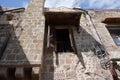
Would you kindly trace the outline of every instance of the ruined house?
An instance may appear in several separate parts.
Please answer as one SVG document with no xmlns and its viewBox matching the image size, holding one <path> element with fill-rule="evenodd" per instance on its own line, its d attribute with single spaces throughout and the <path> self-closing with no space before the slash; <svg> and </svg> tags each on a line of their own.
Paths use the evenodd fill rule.
<svg viewBox="0 0 120 80">
<path fill-rule="evenodd" d="M 119 65 L 120 57 L 119 51 L 120 53 L 119 45 L 120 47 L 120 10 L 85 10 L 78 8 L 67 8 L 63 7 L 57 8 L 43 8 L 44 0 L 31 0 L 31 1 L 27 9 L 22 8 L 12 9 L 4 9 L 0 6 L 0 80 L 119 80 L 120 76 L 120 69 Z"/>
</svg>

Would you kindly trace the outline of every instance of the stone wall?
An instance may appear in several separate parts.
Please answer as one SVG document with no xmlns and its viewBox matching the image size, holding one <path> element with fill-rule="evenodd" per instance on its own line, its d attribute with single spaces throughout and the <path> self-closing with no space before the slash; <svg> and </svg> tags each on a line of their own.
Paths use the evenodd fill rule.
<svg viewBox="0 0 120 80">
<path fill-rule="evenodd" d="M 80 33 L 78 33 L 75 26 L 71 26 L 72 28 L 75 41 L 75 42 L 77 49 L 77 54 L 74 53 L 76 52 L 62 52 L 56 53 L 53 48 L 45 48 L 45 52 L 43 58 L 43 66 L 42 79 L 40 80 L 61 80 L 59 79 L 66 80 L 104 80 L 108 79 L 109 80 L 113 80 L 113 79 L 109 71 L 110 70 L 105 70 L 101 67 L 100 62 L 100 61 L 97 57 L 92 50 L 94 48 L 92 43 L 95 43 L 95 41 L 91 34 L 90 28 L 87 26 L 82 26 L 80 29 Z"/>
<path fill-rule="evenodd" d="M 101 38 L 103 43 L 104 43 L 104 47 L 105 46 L 107 51 L 108 51 L 111 58 L 111 59 L 116 58 L 120 58 L 119 51 L 120 51 L 120 47 L 115 44 L 109 32 L 106 27 L 107 24 L 101 22 L 103 21 L 107 18 L 120 18 L 120 10 L 92 10 L 94 11 L 89 11 L 89 12 L 91 15 L 93 19 L 93 21 L 96 27 L 96 29 Z"/>
<path fill-rule="evenodd" d="M 77 51 L 77 55 L 73 52 L 61 53 L 56 54 L 54 50 L 52 48 L 48 49 L 46 48 L 47 38 L 47 27 L 45 24 L 45 19 L 43 13 L 43 6 L 44 0 L 31 0 L 31 1 L 28 7 L 25 11 L 23 15 L 23 13 L 11 13 L 3 14 L 0 18 L 0 54 L 1 58 L 0 63 L 0 79 L 4 78 L 13 80 L 18 79 L 29 79 L 37 80 L 41 78 L 41 80 L 93 80 L 113 80 L 111 75 L 109 71 L 102 68 L 100 64 L 100 59 L 97 58 L 93 51 L 96 40 L 94 38 L 88 23 L 83 15 L 81 17 L 79 30 L 80 34 L 77 30 L 75 26 L 70 26 L 72 29 Z M 120 49 L 119 48 L 114 42 L 108 31 L 106 27 L 106 24 L 102 23 L 101 23 L 105 18 L 112 17 L 119 17 L 120 15 L 119 10 L 88 10 L 90 14 L 95 25 L 95 27 L 106 49 L 109 53 L 110 58 L 119 58 L 120 56 L 120 55 L 118 55 Z M 9 15 L 14 17 L 9 21 L 7 18 Z M 13 75 L 11 76 L 9 75 L 12 71 Z"/>
<path fill-rule="evenodd" d="M 1 16 L 0 16 L 0 54 L 1 54 L 1 56 L 0 57 L 2 57 L 2 55 L 7 45 L 8 41 L 13 31 L 14 27 L 16 25 L 16 23 L 18 23 L 19 21 L 20 16 L 22 15 L 23 11 L 20 12 L 18 13 L 11 13 L 12 12 L 4 13 L 4 14 L 1 14 Z M 8 16 L 11 16 L 11 20 L 7 20 Z M 12 16 L 11 15 L 12 15 Z"/>
<path fill-rule="evenodd" d="M 24 11 L 25 10 L 21 10 L 18 12 L 13 12 L 15 13 L 11 12 L 8 12 L 1 14 L 0 19 L 0 58 L 1 60 L 4 56 L 4 53 L 9 42 L 11 36 L 14 32 L 14 30 L 16 26 L 16 25 L 19 21 L 19 20 L 22 15 Z M 0 65 L 0 78 L 2 80 L 4 80 L 6 75 L 7 78 L 9 76 L 7 74 L 9 73 L 6 73 L 4 76 L 4 72 L 9 72 L 7 71 L 8 69 L 8 67 L 4 68 L 1 67 L 3 65 Z M 8 19 L 9 15 L 11 19 L 8 20 Z M 9 51 L 6 53 L 9 54 Z"/>
<path fill-rule="evenodd" d="M 1 70 L 0 74 L 0 79 L 3 78 L 8 78 L 13 80 L 14 79 L 23 79 L 25 78 L 30 80 L 31 79 L 35 80 L 39 78 L 40 66 L 41 66 L 43 50 L 44 31 L 45 24 L 44 22 L 45 22 L 43 14 L 43 6 L 44 0 L 31 0 L 31 1 L 28 7 L 25 11 L 23 15 L 19 20 L 19 21 L 13 20 L 15 21 L 10 22 L 10 24 L 13 24 L 14 28 L 14 30 L 8 43 L 6 48 L 0 61 L 0 70 Z M 9 77 L 10 72 L 14 73 L 13 75 Z M 28 77 L 29 74 L 33 76 Z"/>
<path fill-rule="evenodd" d="M 42 9 L 38 9 L 42 6 L 43 3 L 39 1 L 33 0 L 32 0 L 28 8 L 23 15 L 19 20 L 19 21 L 14 19 L 15 20 L 9 23 L 12 23 L 16 26 L 14 27 L 15 29 L 14 33 L 13 33 L 9 43 L 8 44 L 8 45 L 4 54 L 8 54 L 6 52 L 8 49 L 11 50 L 11 54 L 13 50 L 14 52 L 15 47 L 13 48 L 14 47 L 10 47 L 10 45 L 14 46 L 15 45 L 11 42 L 14 42 L 15 44 L 20 43 L 19 47 L 20 45 L 24 50 L 25 48 L 25 54 L 22 55 L 29 54 L 28 52 L 32 52 L 28 50 L 32 50 L 35 55 L 35 51 L 37 55 L 37 52 L 40 52 L 36 50 L 39 46 L 42 47 L 42 46 L 43 42 L 44 30 L 44 16 L 41 15 L 43 15 L 42 13 Z M 34 63 L 34 60 L 31 61 L 30 59 L 31 63 L 35 64 Z M 38 3 L 39 4 L 34 4 L 34 3 Z M 39 51 L 42 52 L 42 48 L 41 49 L 41 51 Z M 35 8 L 38 10 L 33 9 Z M 17 23 L 18 24 L 16 24 L 14 24 L 15 23 Z M 15 21 L 18 21 L 18 23 L 17 22 Z M 17 49 L 17 44 L 16 47 Z M 20 49 L 19 51 L 21 51 Z M 24 51 L 23 49 L 22 51 Z M 39 53 L 41 54 L 43 53 L 41 53 Z M 42 35 L 39 35 L 40 34 Z M 14 64 L 14 61 L 13 62 Z"/>
<path fill-rule="evenodd" d="M 76 46 L 77 52 L 78 54 L 73 53 L 75 52 L 59 53 L 54 53 L 56 52 L 52 49 L 51 48 L 49 49 L 46 48 L 45 51 L 43 58 L 43 67 L 42 80 L 57 80 L 61 79 L 66 80 L 104 80 L 108 79 L 109 80 L 113 80 L 112 76 L 109 70 L 107 70 L 103 69 L 100 63 L 101 63 L 101 60 L 97 57 L 93 51 L 94 47 L 95 48 L 94 44 L 96 44 L 96 41 L 93 36 L 92 32 L 88 23 L 83 14 L 81 17 L 80 23 L 79 32 L 78 31 L 75 27 L 76 26 L 68 26 L 73 28 L 73 33 Z M 96 29 L 105 47 L 108 52 L 111 59 L 115 58 L 119 58 L 120 55 L 118 54 L 119 50 L 119 46 L 116 46 L 116 45 L 111 37 L 109 32 L 106 27 L 106 24 L 105 24 L 101 22 L 107 18 L 111 17 L 118 17 L 120 16 L 119 12 L 120 12 L 119 10 L 88 10 L 91 16 L 94 23 Z M 116 56 L 115 57 L 116 51 L 118 51 Z"/>
</svg>

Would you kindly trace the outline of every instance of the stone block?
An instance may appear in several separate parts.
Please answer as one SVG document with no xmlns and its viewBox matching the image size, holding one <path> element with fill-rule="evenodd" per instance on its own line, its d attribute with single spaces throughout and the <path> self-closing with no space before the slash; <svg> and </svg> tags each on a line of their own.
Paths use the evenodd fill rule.
<svg viewBox="0 0 120 80">
<path fill-rule="evenodd" d="M 14 60 L 15 59 L 15 55 L 14 54 L 11 54 L 7 55 L 6 59 L 9 60 Z"/>
<path fill-rule="evenodd" d="M 40 67 L 33 67 L 32 70 L 32 80 L 39 80 L 40 72 Z"/>
<path fill-rule="evenodd" d="M 16 79 L 20 80 L 24 80 L 25 77 L 24 68 L 20 67 L 18 68 L 16 68 L 15 75 Z"/>
</svg>

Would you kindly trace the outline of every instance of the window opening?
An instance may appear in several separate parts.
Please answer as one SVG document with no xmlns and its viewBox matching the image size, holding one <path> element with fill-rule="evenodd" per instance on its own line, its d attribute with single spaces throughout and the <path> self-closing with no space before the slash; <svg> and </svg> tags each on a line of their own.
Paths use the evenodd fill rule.
<svg viewBox="0 0 120 80">
<path fill-rule="evenodd" d="M 115 27 L 111 28 L 108 28 L 109 31 L 113 39 L 117 46 L 120 46 L 120 27 L 115 28 Z"/>
<path fill-rule="evenodd" d="M 73 50 L 71 46 L 69 35 L 69 30 L 67 29 L 55 29 L 55 33 L 56 43 L 56 51 L 59 52 L 73 52 Z"/>
</svg>

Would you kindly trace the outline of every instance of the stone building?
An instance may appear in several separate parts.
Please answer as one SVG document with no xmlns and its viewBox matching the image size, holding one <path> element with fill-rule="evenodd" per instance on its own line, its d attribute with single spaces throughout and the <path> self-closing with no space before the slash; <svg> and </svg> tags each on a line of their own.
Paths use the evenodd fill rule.
<svg viewBox="0 0 120 80">
<path fill-rule="evenodd" d="M 27 9 L 22 8 L 14 9 L 5 9 L 0 8 L 0 80 L 119 80 L 120 75 L 119 72 L 120 68 L 119 66 L 120 56 L 119 51 L 120 53 L 120 35 L 119 37 L 120 31 L 120 10 L 93 10 L 71 9 L 62 7 L 60 8 L 43 8 L 44 0 L 31 0 L 31 1 Z"/>
</svg>

